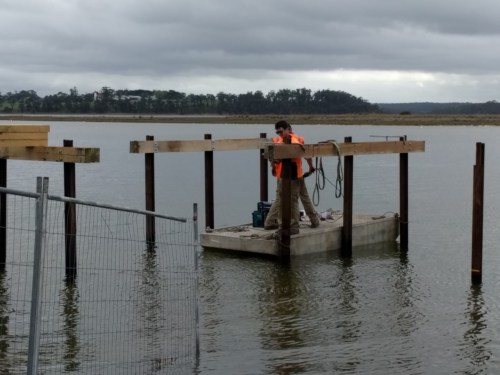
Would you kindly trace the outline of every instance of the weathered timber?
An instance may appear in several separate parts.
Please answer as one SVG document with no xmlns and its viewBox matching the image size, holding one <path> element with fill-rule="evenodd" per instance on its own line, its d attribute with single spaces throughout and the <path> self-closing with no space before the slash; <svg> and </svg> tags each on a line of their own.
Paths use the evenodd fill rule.
<svg viewBox="0 0 500 375">
<path fill-rule="evenodd" d="M 31 126 L 19 125 L 0 125 L 0 147 L 7 147 L 42 146 L 48 146 L 48 134 L 50 127 L 46 125 L 37 126 L 35 125 Z"/>
<path fill-rule="evenodd" d="M 76 237 L 77 231 L 76 206 L 75 202 L 65 202 L 65 267 L 66 281 L 71 283 L 76 280 L 77 272 L 77 241 Z M 63 166 L 64 172 L 64 193 L 65 197 L 76 198 L 76 169 L 75 163 L 71 163 L 65 162 Z M 73 140 L 63 140 L 63 147 L 73 147 Z"/>
<path fill-rule="evenodd" d="M 40 146 L 16 147 L 0 147 L 0 158 L 4 159 L 23 160 L 42 161 L 67 162 L 72 163 L 95 163 L 100 161 L 100 148 L 81 148 L 59 147 L 44 147 Z"/>
<path fill-rule="evenodd" d="M 400 161 L 399 163 L 400 179 L 400 250 L 404 251 L 408 251 L 408 225 L 409 215 L 408 211 L 409 205 L 409 191 L 408 193 L 409 186 L 408 153 L 401 153 L 399 157 Z M 399 139 L 402 141 L 405 141 L 406 136 Z"/>
<path fill-rule="evenodd" d="M 212 150 L 208 150 L 204 152 L 205 178 L 205 223 L 206 227 L 214 229 L 215 228 L 214 219 L 215 216 L 214 211 L 214 156 Z M 211 134 L 205 134 L 204 137 L 205 140 L 211 140 L 212 136 Z"/>
<path fill-rule="evenodd" d="M 259 152 L 260 168 L 260 201 L 268 201 L 268 163 L 264 155 L 264 150 L 260 148 Z M 266 133 L 260 133 L 260 139 L 266 139 L 267 137 Z"/>
<path fill-rule="evenodd" d="M 342 244 L 341 253 L 343 257 L 352 257 L 352 247 L 353 237 L 352 233 L 353 227 L 353 180 L 354 158 L 352 155 L 344 155 L 344 191 L 343 208 L 344 212 L 342 232 Z M 346 144 L 352 143 L 352 137 L 345 137 Z"/>
<path fill-rule="evenodd" d="M 471 279 L 473 284 L 479 284 L 482 280 L 483 236 L 483 222 L 484 200 L 484 173 L 485 151 L 485 143 L 476 143 L 476 165 L 474 165 L 473 174 L 473 186 L 472 219 L 472 251 L 471 274 Z"/>
<path fill-rule="evenodd" d="M 154 154 L 149 153 L 145 155 L 145 192 L 146 210 L 153 212 L 155 211 L 155 163 Z M 156 235 L 155 226 L 155 217 L 150 215 L 146 216 L 146 239 L 147 243 L 148 251 L 154 251 Z M 149 141 L 154 141 L 154 136 L 148 134 L 145 138 Z"/>
<path fill-rule="evenodd" d="M 18 125 L 0 125 L 0 133 L 48 133 L 50 129 L 50 125 L 22 125 L 16 124 Z"/>
<path fill-rule="evenodd" d="M 278 255 L 281 262 L 286 264 L 290 261 L 291 227 L 290 228 L 292 212 L 291 192 L 292 184 L 291 180 L 292 174 L 292 163 L 291 159 L 283 159 L 280 182 L 281 186 L 281 202 L 280 206 L 281 214 L 281 227 L 279 233 Z"/>
<path fill-rule="evenodd" d="M 44 139 L 31 139 L 33 140 L 25 139 L 17 139 L 11 140 L 13 139 L 9 140 L 0 140 L 0 147 L 28 147 L 35 146 L 44 147 L 48 146 L 48 139 L 42 140 Z"/>
<path fill-rule="evenodd" d="M 224 151 L 243 150 L 262 149 L 269 141 L 264 138 L 250 138 L 246 139 L 227 139 L 215 140 L 211 139 L 199 140 L 183 140 L 161 141 L 130 141 L 130 153 L 147 153 L 170 152 L 189 152 L 212 151 Z"/>
<path fill-rule="evenodd" d="M 24 141 L 37 140 L 41 141 L 43 140 L 47 141 L 48 139 L 48 133 L 30 133 L 26 132 L 24 133 L 20 132 L 16 133 L 4 133 L 0 132 L 0 142 L 4 143 L 8 141 L 13 141 L 11 140 L 19 141 L 26 140 Z"/>
<path fill-rule="evenodd" d="M 351 156 L 377 154 L 406 153 L 417 152 L 425 152 L 425 141 L 416 141 L 409 140 L 405 141 L 386 141 L 349 143 L 338 143 L 341 156 Z M 325 156 L 338 156 L 339 154 L 335 145 L 331 143 L 320 143 L 316 144 L 294 145 L 272 144 L 265 144 L 265 155 L 270 159 L 281 159 L 301 157 L 303 158 Z"/>
<path fill-rule="evenodd" d="M 275 144 L 264 138 L 250 138 L 246 139 L 173 140 L 171 141 L 130 141 L 130 153 L 186 152 L 209 151 L 225 151 L 259 149 L 264 149 L 264 155 L 268 158 L 281 159 L 299 157 L 334 156 L 338 155 L 337 148 L 331 143 L 324 143 L 300 145 L 291 145 Z M 361 142 L 348 144 L 344 143 L 339 143 L 340 154 L 346 156 L 377 154 L 425 152 L 425 141 L 407 140 L 405 141 L 391 141 Z"/>
</svg>

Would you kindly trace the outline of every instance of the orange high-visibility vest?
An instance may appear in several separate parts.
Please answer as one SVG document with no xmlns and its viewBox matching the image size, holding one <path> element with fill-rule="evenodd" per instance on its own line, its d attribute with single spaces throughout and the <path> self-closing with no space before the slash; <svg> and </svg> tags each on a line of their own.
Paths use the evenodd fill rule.
<svg viewBox="0 0 500 375">
<path fill-rule="evenodd" d="M 302 178 L 303 176 L 302 163 L 302 159 L 300 158 L 295 158 L 291 161 L 296 164 L 297 174 L 297 178 Z M 305 142 L 304 141 L 303 137 L 298 136 L 294 133 L 290 132 L 291 138 L 291 143 L 294 144 L 302 144 Z M 275 165 L 276 171 L 276 176 L 278 179 L 281 175 L 281 171 L 282 165 L 281 161 L 277 161 L 279 162 Z M 281 137 L 274 137 L 273 140 L 274 143 L 283 143 L 283 138 Z"/>
</svg>

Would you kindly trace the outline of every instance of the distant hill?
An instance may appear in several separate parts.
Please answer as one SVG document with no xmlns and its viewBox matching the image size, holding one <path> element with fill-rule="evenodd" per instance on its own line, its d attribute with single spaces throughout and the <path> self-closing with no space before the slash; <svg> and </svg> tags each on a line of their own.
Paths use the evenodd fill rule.
<svg viewBox="0 0 500 375">
<path fill-rule="evenodd" d="M 456 102 L 446 103 L 424 102 L 402 103 L 376 103 L 381 112 L 393 114 L 433 114 L 500 114 L 500 103 L 493 101 L 489 101 L 485 103 L 462 103 Z"/>
</svg>

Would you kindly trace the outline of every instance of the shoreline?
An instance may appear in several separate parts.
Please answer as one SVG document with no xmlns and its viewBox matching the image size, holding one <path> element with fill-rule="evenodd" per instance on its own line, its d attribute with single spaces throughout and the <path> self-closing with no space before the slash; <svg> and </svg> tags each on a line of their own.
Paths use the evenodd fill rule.
<svg viewBox="0 0 500 375">
<path fill-rule="evenodd" d="M 38 114 L 34 115 L 18 114 L 0 114 L 0 120 L 9 121 L 30 121 L 101 122 L 146 123 L 188 123 L 211 124 L 272 124 L 283 118 L 295 125 L 369 125 L 402 126 L 495 126 L 500 125 L 500 115 L 425 115 L 375 114 L 312 115 L 188 115 L 151 115 L 107 114 L 103 115 L 95 114 L 88 115 L 58 114 Z"/>
</svg>

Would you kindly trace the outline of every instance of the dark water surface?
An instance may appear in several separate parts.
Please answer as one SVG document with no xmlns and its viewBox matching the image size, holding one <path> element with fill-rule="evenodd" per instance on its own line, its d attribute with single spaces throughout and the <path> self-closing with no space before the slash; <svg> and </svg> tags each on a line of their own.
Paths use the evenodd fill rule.
<svg viewBox="0 0 500 375">
<path fill-rule="evenodd" d="M 200 277 L 201 343 L 199 374 L 495 374 L 500 367 L 499 245 L 500 179 L 500 127 L 393 127 L 312 125 L 295 127 L 296 132 L 306 137 L 306 143 L 353 136 L 353 141 L 379 140 L 370 135 L 401 136 L 426 141 L 426 153 L 409 154 L 409 252 L 401 254 L 396 243 L 354 249 L 352 259 L 343 259 L 336 253 L 296 258 L 286 267 L 268 259 L 202 252 Z M 153 134 L 157 140 L 200 139 L 209 132 L 214 139 L 258 137 L 262 131 L 272 135 L 272 124 L 241 125 L 52 123 L 49 145 L 62 145 L 63 139 L 73 139 L 75 147 L 101 147 L 101 164 L 77 165 L 77 198 L 144 209 L 144 155 L 129 154 L 129 142 Z M 259 198 L 259 168 L 257 151 L 215 153 L 215 226 L 234 225 L 248 222 Z M 202 153 L 156 154 L 156 210 L 167 215 L 191 217 L 192 202 L 198 202 L 203 227 L 204 174 Z M 354 161 L 354 211 L 377 214 L 399 211 L 399 160 L 397 155 L 357 156 Z M 486 143 L 483 285 L 472 287 L 470 280 L 472 176 L 476 142 Z M 36 175 L 50 176 L 50 194 L 63 194 L 62 165 L 58 163 L 8 161 L 8 187 L 34 191 Z M 319 210 L 342 208 L 342 201 L 335 198 L 332 185 L 320 193 Z M 337 158 L 324 159 L 327 176 L 333 183 L 336 177 Z M 312 195 L 314 177 L 306 181 Z M 270 179 L 269 196 L 273 197 L 274 181 Z"/>
</svg>

